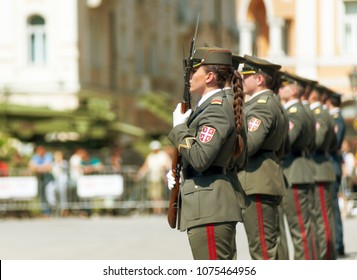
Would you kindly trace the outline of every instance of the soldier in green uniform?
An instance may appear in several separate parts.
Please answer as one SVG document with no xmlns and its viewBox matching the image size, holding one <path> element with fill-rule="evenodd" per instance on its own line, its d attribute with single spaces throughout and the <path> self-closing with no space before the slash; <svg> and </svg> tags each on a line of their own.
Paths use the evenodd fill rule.
<svg viewBox="0 0 357 280">
<path fill-rule="evenodd" d="M 309 97 L 313 87 L 317 82 L 300 76 L 294 75 L 294 77 L 299 83 L 303 87 L 299 95 L 301 102 L 304 107 L 305 111 L 309 121 L 309 129 L 305 136 L 309 138 L 309 142 L 307 150 L 305 151 L 305 155 L 308 160 L 309 164 L 309 172 L 305 174 L 305 179 L 310 181 L 309 196 L 309 207 L 311 220 L 311 234 L 313 249 L 313 259 L 318 259 L 317 244 L 317 224 L 315 206 L 317 202 L 315 202 L 315 193 L 316 189 L 315 178 L 315 164 L 314 160 L 312 156 L 315 151 L 316 125 L 315 127 L 315 117 L 313 112 L 310 108 Z"/>
<path fill-rule="evenodd" d="M 238 191 L 232 184 L 227 175 L 227 168 L 234 155 L 238 156 L 244 142 L 238 141 L 236 120 L 243 116 L 236 116 L 231 103 L 227 99 L 226 94 L 223 89 L 233 73 L 231 51 L 219 48 L 202 47 L 195 50 L 193 57 L 193 68 L 190 81 L 190 94 L 202 96 L 192 114 L 189 111 L 182 115 L 179 103 L 174 113 L 174 126 L 168 136 L 170 140 L 177 148 L 182 157 L 183 175 L 184 179 L 180 190 L 181 204 L 178 215 L 178 230 L 187 231 L 189 242 L 194 259 L 236 259 L 236 223 L 242 220 L 240 207 L 238 201 Z M 174 182 L 171 172 L 168 172 L 168 180 L 169 188 Z"/>
<path fill-rule="evenodd" d="M 309 135 L 310 125 L 309 118 L 307 113 L 299 98 L 299 94 L 303 89 L 293 75 L 286 72 L 281 77 L 282 82 L 279 90 L 279 94 L 282 103 L 288 114 L 289 122 L 289 142 L 290 148 L 288 154 L 284 156 L 283 165 L 283 170 L 288 182 L 287 195 L 283 197 L 282 207 L 287 219 L 294 247 L 294 259 L 299 260 L 308 260 L 314 258 L 313 249 L 314 248 L 311 233 L 311 228 L 312 214 L 309 208 L 312 193 L 310 191 L 311 184 L 313 180 L 313 176 L 305 176 L 311 173 L 308 159 L 306 156 L 306 152 L 310 143 Z"/>
<path fill-rule="evenodd" d="M 309 96 L 310 109 L 313 111 L 315 118 L 315 127 L 316 131 L 315 144 L 315 150 L 312 156 L 315 164 L 315 182 L 316 186 L 315 195 L 315 215 L 317 230 L 316 242 L 318 250 L 318 259 L 326 260 L 327 259 L 336 259 L 336 254 L 334 228 L 334 219 L 332 195 L 332 185 L 335 180 L 335 173 L 333 167 L 332 162 L 329 158 L 329 152 L 331 145 L 334 140 L 335 136 L 333 128 L 333 121 L 327 110 L 323 109 L 320 98 L 325 89 L 320 84 L 315 84 Z"/>
<path fill-rule="evenodd" d="M 335 222 L 336 244 L 336 249 L 339 256 L 345 256 L 345 252 L 343 238 L 343 229 L 341 215 L 338 201 L 341 182 L 342 174 L 342 163 L 343 161 L 341 153 L 341 147 L 345 136 L 346 128 L 345 122 L 340 110 L 341 100 L 341 95 L 331 90 L 328 90 L 328 97 L 326 103 L 329 113 L 332 117 L 334 121 L 334 131 L 336 135 L 336 142 L 333 146 L 331 152 L 331 156 L 336 176 L 336 180 L 333 184 L 333 198 L 334 212 Z"/>
<path fill-rule="evenodd" d="M 281 260 L 289 260 L 289 255 L 288 238 L 286 229 L 287 227 L 286 217 L 283 210 L 282 206 L 282 202 L 278 206 L 279 226 L 278 251 L 278 259 Z M 280 71 L 277 72 L 275 85 L 272 88 L 279 103 L 281 103 L 281 99 L 279 95 L 279 90 L 281 85 L 284 81 L 284 72 Z M 288 153 L 290 148 L 289 145 L 289 141 L 286 141 L 285 149 L 285 153 Z M 288 188 L 288 183 L 284 173 L 285 186 Z M 286 111 L 284 110 L 285 116 L 288 120 L 288 116 Z M 281 168 L 283 163 L 281 158 L 280 162 Z"/>
<path fill-rule="evenodd" d="M 265 60 L 245 55 L 243 68 L 241 72 L 243 76 L 243 85 L 244 93 L 251 97 L 245 104 L 243 111 L 246 119 L 248 130 L 247 145 L 248 143 L 248 156 L 247 165 L 244 171 L 239 172 L 238 176 L 243 188 L 245 196 L 245 205 L 242 210 L 243 220 L 248 240 L 249 248 L 252 259 L 278 259 L 277 247 L 279 235 L 278 208 L 282 198 L 286 191 L 283 173 L 279 163 L 279 157 L 283 153 L 288 130 L 288 121 L 284 113 L 284 110 L 278 100 L 270 89 L 273 85 L 276 73 L 280 69 L 280 65 L 273 64 Z"/>
</svg>

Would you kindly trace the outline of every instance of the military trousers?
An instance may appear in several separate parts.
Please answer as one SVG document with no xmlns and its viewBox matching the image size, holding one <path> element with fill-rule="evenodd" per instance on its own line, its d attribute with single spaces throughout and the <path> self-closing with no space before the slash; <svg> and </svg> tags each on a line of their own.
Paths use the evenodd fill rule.
<svg viewBox="0 0 357 280">
<path fill-rule="evenodd" d="M 187 231 L 187 233 L 193 257 L 196 260 L 233 260 L 237 258 L 236 245 L 236 228 L 237 222 L 227 222 L 225 223 L 215 223 L 202 225 L 190 228 Z"/>
<path fill-rule="evenodd" d="M 289 250 L 287 238 L 287 232 L 286 227 L 287 229 L 287 223 L 285 217 L 284 211 L 282 206 L 281 203 L 278 207 L 279 223 L 279 232 L 280 232 L 278 240 L 278 259 L 281 260 L 289 260 Z"/>
<path fill-rule="evenodd" d="M 278 244 L 280 236 L 279 227 L 279 221 L 278 206 L 281 201 L 281 197 L 277 196 L 264 195 L 260 194 L 255 194 L 246 196 L 246 207 L 242 211 L 243 220 L 247 236 L 250 254 L 253 260 L 265 260 L 272 259 L 270 260 L 278 259 Z"/>
<path fill-rule="evenodd" d="M 283 197 L 282 204 L 283 210 L 286 216 L 294 248 L 294 260 L 309 260 L 314 259 L 314 246 L 312 232 L 312 220 L 310 206 L 310 200 L 309 196 L 311 195 L 310 189 L 310 185 L 306 184 L 294 184 L 289 188 L 287 190 L 287 195 Z"/>
<path fill-rule="evenodd" d="M 340 176 L 336 176 L 336 180 L 333 184 L 333 204 L 335 221 L 335 225 L 336 243 L 336 250 L 339 256 L 340 255 L 344 255 L 345 253 L 343 237 L 343 228 L 341 214 L 339 206 L 339 191 L 341 182 L 341 178 Z"/>
<path fill-rule="evenodd" d="M 318 255 L 318 259 L 327 260 L 336 259 L 335 234 L 334 215 L 333 202 L 332 198 L 333 196 L 332 183 L 326 182 L 317 182 L 315 192 L 315 206 L 316 232 L 316 240 Z"/>
</svg>

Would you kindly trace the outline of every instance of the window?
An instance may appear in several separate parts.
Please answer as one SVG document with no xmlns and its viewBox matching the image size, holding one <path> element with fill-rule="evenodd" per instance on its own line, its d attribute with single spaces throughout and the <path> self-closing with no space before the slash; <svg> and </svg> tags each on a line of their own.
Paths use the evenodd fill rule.
<svg viewBox="0 0 357 280">
<path fill-rule="evenodd" d="M 344 4 L 344 12 L 343 33 L 343 43 L 342 47 L 343 51 L 347 54 L 357 54 L 357 1 L 353 1 L 349 0 L 351 1 L 345 1 Z"/>
<path fill-rule="evenodd" d="M 29 17 L 27 24 L 28 30 L 28 43 L 29 61 L 31 64 L 38 65 L 43 65 L 46 61 L 46 40 L 45 25 L 45 21 L 43 17 L 36 15 Z"/>
</svg>

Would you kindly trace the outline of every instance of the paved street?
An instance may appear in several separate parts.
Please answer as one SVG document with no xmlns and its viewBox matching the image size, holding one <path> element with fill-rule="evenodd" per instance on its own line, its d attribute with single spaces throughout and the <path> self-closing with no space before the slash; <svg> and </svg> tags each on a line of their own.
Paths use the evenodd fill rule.
<svg viewBox="0 0 357 280">
<path fill-rule="evenodd" d="M 68 218 L 24 219 L 1 219 L 0 259 L 16 260 L 23 259 L 37 260 L 41 259 L 58 260 L 158 260 L 162 259 L 173 260 L 188 260 L 192 259 L 187 239 L 186 234 L 170 228 L 166 221 L 166 216 L 160 216 L 138 215 L 140 216 L 81 218 L 74 217 Z M 355 240 L 357 231 L 357 217 L 344 220 L 346 252 L 350 254 L 348 259 L 357 259 L 357 244 Z M 250 258 L 243 226 L 239 223 L 237 230 L 238 259 L 249 260 Z"/>
</svg>

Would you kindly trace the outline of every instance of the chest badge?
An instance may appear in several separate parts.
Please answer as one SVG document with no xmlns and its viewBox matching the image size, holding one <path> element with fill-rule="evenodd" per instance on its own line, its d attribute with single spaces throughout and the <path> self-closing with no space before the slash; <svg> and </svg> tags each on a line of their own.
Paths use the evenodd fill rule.
<svg viewBox="0 0 357 280">
<path fill-rule="evenodd" d="M 292 130 L 293 129 L 295 125 L 294 122 L 290 121 L 289 122 L 289 130 Z"/>
</svg>

